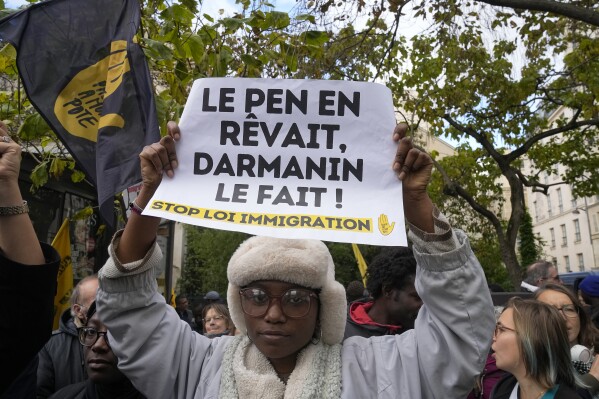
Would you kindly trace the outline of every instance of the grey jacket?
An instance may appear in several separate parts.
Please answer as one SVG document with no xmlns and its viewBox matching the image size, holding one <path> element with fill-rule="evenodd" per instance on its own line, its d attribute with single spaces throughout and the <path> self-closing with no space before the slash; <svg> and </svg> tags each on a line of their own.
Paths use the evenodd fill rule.
<svg viewBox="0 0 599 399">
<path fill-rule="evenodd" d="M 342 398 L 462 399 L 472 388 L 475 376 L 482 370 L 489 348 L 495 321 L 491 299 L 483 272 L 471 249 L 464 232 L 454 231 L 449 251 L 437 254 L 427 237 L 412 237 L 417 264 L 416 288 L 424 304 L 419 312 L 414 329 L 398 335 L 367 338 L 352 337 L 344 341 L 342 351 Z M 99 274 L 100 286 L 97 297 L 98 311 L 109 330 L 111 347 L 119 359 L 119 367 L 130 379 L 137 388 L 149 398 L 171 398 L 184 399 L 219 398 L 222 357 L 231 337 L 209 339 L 192 331 L 189 325 L 180 319 L 174 309 L 165 303 L 163 296 L 158 291 L 152 268 L 158 265 L 161 254 L 157 244 L 153 247 L 143 260 L 123 265 L 116 259 L 113 246 L 118 245 L 118 236 L 110 247 L 111 257 Z"/>
</svg>

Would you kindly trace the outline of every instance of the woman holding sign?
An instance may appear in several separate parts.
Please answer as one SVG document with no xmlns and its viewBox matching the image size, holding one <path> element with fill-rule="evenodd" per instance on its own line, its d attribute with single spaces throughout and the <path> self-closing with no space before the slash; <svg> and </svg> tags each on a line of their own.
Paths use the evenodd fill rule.
<svg viewBox="0 0 599 399">
<path fill-rule="evenodd" d="M 99 310 L 110 332 L 111 345 L 119 360 L 119 367 L 148 398 L 455 398 L 466 397 L 486 358 L 494 325 L 493 309 L 482 269 L 475 258 L 463 233 L 452 229 L 432 203 L 426 191 L 432 168 L 432 158 L 414 147 L 409 139 L 404 138 L 408 126 L 398 124 L 393 137 L 399 144 L 393 167 L 403 184 L 403 202 L 418 265 L 416 287 L 424 304 L 413 329 L 401 335 L 369 338 L 354 337 L 342 342 L 347 313 L 344 287 L 334 280 L 334 264 L 326 246 L 320 241 L 254 237 L 241 244 L 228 264 L 228 301 L 233 321 L 242 333 L 238 336 L 209 339 L 194 332 L 182 321 L 157 291 L 153 268 L 158 266 L 161 253 L 155 241 L 159 220 L 134 211 L 124 231 L 117 233 L 110 248 L 111 257 L 100 272 L 100 288 L 97 299 Z M 168 135 L 141 152 L 143 187 L 135 206 L 146 206 L 165 172 L 171 179 L 177 166 L 175 143 L 181 136 L 178 127 L 171 122 Z"/>
</svg>

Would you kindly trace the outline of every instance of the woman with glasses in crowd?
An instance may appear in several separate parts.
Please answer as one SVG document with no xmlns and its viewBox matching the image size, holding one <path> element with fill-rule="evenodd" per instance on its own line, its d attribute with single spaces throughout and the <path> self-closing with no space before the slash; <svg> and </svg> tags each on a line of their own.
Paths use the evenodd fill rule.
<svg viewBox="0 0 599 399">
<path fill-rule="evenodd" d="M 585 311 L 577 296 L 565 286 L 558 284 L 548 284 L 536 291 L 534 297 L 535 299 L 553 306 L 558 310 L 565 320 L 568 334 L 568 339 L 572 353 L 579 358 L 572 358 L 572 364 L 580 377 L 579 381 L 582 388 L 586 388 L 595 398 L 599 398 L 599 362 L 593 362 L 597 341 L 599 338 L 599 332 L 594 325 Z"/>
<path fill-rule="evenodd" d="M 84 358 L 88 379 L 85 381 L 64 387 L 52 395 L 49 399 L 146 399 L 143 395 L 135 389 L 129 380 L 117 367 L 117 359 L 110 346 L 106 327 L 100 320 L 96 311 L 96 303 L 94 302 L 90 305 L 87 315 L 87 325 L 78 328 L 79 341 L 84 348 Z"/>
<path fill-rule="evenodd" d="M 227 300 L 232 320 L 242 334 L 211 339 L 195 333 L 176 314 L 157 290 L 154 268 L 158 266 L 161 254 L 155 238 L 160 219 L 134 212 L 123 231 L 116 234 L 109 249 L 111 256 L 99 273 L 100 283 L 97 300 L 102 317 L 110 331 L 111 346 L 119 359 L 119 367 L 140 391 L 152 398 L 228 398 L 298 399 L 319 398 L 458 398 L 466 396 L 486 357 L 494 324 L 493 310 L 484 275 L 463 232 L 453 229 L 433 205 L 426 191 L 431 176 L 432 159 L 406 139 L 407 125 L 399 125 L 393 138 L 400 142 L 393 167 L 403 184 L 403 204 L 419 269 L 416 282 L 423 304 L 413 329 L 400 335 L 370 338 L 353 337 L 343 342 L 347 306 L 344 287 L 335 280 L 334 263 L 326 244 L 316 240 L 253 237 L 241 244 L 230 260 L 227 268 L 228 286 Z M 169 134 L 140 153 L 143 185 L 134 207 L 146 207 L 165 173 L 172 178 L 177 162 L 174 141 L 181 137 L 178 127 L 169 123 Z M 402 198 L 388 198 L 398 203 Z"/>
<path fill-rule="evenodd" d="M 205 306 L 202 311 L 202 322 L 204 330 L 204 335 L 210 338 L 214 338 L 225 335 L 235 335 L 235 327 L 231 319 L 227 306 L 219 303 L 213 303 Z"/>
<path fill-rule="evenodd" d="M 516 297 L 509 300 L 498 321 L 493 336 L 492 346 L 497 367 L 509 373 L 497 383 L 491 395 L 492 399 L 568 399 L 581 398 L 574 389 L 575 379 L 570 359 L 570 351 L 566 326 L 563 318 L 554 307 L 535 300 L 526 300 Z"/>
</svg>

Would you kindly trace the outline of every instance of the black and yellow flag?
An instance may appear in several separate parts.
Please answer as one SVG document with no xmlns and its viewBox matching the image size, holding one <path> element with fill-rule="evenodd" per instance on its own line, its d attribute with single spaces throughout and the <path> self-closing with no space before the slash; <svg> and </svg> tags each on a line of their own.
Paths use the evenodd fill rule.
<svg viewBox="0 0 599 399">
<path fill-rule="evenodd" d="M 57 277 L 57 291 L 54 300 L 54 316 L 53 329 L 58 329 L 61 315 L 64 311 L 70 307 L 69 303 L 73 288 L 73 272 L 71 255 L 69 220 L 67 217 L 63 223 L 55 237 L 52 243 L 52 247 L 57 251 L 61 258 L 61 261 Z"/>
<path fill-rule="evenodd" d="M 143 51 L 134 39 L 140 23 L 139 0 L 49 0 L 32 6 L 0 20 L 0 38 L 11 43 L 17 50 L 17 64 L 24 87 L 32 103 L 72 154 L 79 166 L 96 185 L 101 212 L 106 223 L 113 224 L 113 195 L 140 180 L 139 154 L 145 145 L 160 139 L 153 96 L 152 82 Z"/>
</svg>

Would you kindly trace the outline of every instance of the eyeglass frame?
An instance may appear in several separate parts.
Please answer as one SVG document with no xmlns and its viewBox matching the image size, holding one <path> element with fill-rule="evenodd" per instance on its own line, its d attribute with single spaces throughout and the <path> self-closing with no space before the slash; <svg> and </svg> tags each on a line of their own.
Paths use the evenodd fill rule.
<svg viewBox="0 0 599 399">
<path fill-rule="evenodd" d="M 257 318 L 262 317 L 267 314 L 273 303 L 273 300 L 278 300 L 279 304 L 282 314 L 289 318 L 294 319 L 300 319 L 306 317 L 309 313 L 311 309 L 312 303 L 312 298 L 319 299 L 319 295 L 309 289 L 301 288 L 291 288 L 285 291 L 280 295 L 271 295 L 267 293 L 264 289 L 257 287 L 246 287 L 239 290 L 240 299 L 240 303 L 243 313 L 251 317 L 255 317 Z M 308 296 L 310 299 L 308 308 L 305 314 L 301 316 L 290 316 L 285 313 L 281 300 L 288 292 L 293 290 L 301 290 L 309 292 Z M 254 315 L 247 313 L 243 306 L 243 293 L 251 289 L 259 289 L 269 298 L 268 305 L 263 313 L 259 315 Z"/>
<path fill-rule="evenodd" d="M 97 342 L 101 336 L 103 336 L 105 342 L 110 348 L 110 344 L 108 338 L 108 331 L 99 331 L 95 328 L 93 327 L 83 326 L 85 327 L 81 327 L 77 328 L 79 341 L 82 346 L 90 348 L 94 346 Z M 89 345 L 83 342 L 83 340 L 82 335 L 85 330 L 95 330 L 97 334 L 96 337 L 95 341 L 91 344 Z"/>
<path fill-rule="evenodd" d="M 554 306 L 555 309 L 559 312 L 566 318 L 574 318 L 579 316 L 579 310 L 577 306 L 573 304 L 567 304 L 569 305 L 564 305 L 560 307 Z M 569 316 L 565 313 L 563 309 L 567 307 L 571 307 L 574 311 L 576 313 L 570 316 Z"/>
<path fill-rule="evenodd" d="M 517 331 L 514 329 L 504 326 L 502 323 L 498 322 L 497 322 L 494 330 L 493 337 L 496 338 L 502 333 L 506 331 L 510 331 L 516 333 L 517 335 Z M 499 331 L 500 333 L 497 332 Z"/>
</svg>

